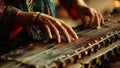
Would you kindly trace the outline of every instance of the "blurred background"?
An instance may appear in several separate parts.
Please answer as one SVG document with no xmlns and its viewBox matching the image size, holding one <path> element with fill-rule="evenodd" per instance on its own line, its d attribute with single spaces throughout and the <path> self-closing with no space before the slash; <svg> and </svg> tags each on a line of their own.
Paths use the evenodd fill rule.
<svg viewBox="0 0 120 68">
<path fill-rule="evenodd" d="M 111 11 L 112 13 L 115 8 L 119 8 L 120 6 L 120 0 L 84 0 L 86 4 L 94 8 L 105 17 L 110 15 Z M 57 18 L 59 18 L 63 20 L 69 25 L 72 27 L 74 27 L 80 24 L 81 21 L 80 20 L 76 21 L 72 20 L 69 16 L 66 11 L 60 4 L 58 0 L 54 0 L 55 2 L 56 10 L 56 14 Z"/>
</svg>

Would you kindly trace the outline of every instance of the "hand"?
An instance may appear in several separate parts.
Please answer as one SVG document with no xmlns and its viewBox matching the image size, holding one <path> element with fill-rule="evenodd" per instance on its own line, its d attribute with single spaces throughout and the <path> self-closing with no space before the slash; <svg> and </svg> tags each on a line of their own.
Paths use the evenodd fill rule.
<svg viewBox="0 0 120 68">
<path fill-rule="evenodd" d="M 18 27 L 21 26 L 25 27 L 23 26 L 30 26 L 34 25 L 38 27 L 38 25 L 40 29 L 41 27 L 41 31 L 43 29 L 45 29 L 46 33 L 50 39 L 53 38 L 53 34 L 57 40 L 58 43 L 62 42 L 61 41 L 61 37 L 60 33 L 62 33 L 65 38 L 67 41 L 67 42 L 71 42 L 71 35 L 74 39 L 78 39 L 78 36 L 77 35 L 72 28 L 64 23 L 65 22 L 61 20 L 48 15 L 43 13 L 37 12 L 19 12 L 16 17 L 15 20 L 15 22 L 18 22 L 13 25 Z"/>
<path fill-rule="evenodd" d="M 56 39 L 57 39 L 58 43 L 62 42 L 61 41 L 61 38 L 60 33 L 62 33 L 65 38 L 68 42 L 71 42 L 71 39 L 70 34 L 73 38 L 78 39 L 78 37 L 72 28 L 64 23 L 65 22 L 59 19 L 55 18 L 54 18 L 46 14 L 42 13 L 37 17 L 35 24 L 36 22 L 38 26 L 39 24 L 42 28 L 43 26 L 43 29 L 45 29 L 49 38 L 53 38 L 52 31 L 53 33 L 54 34 Z"/>
<path fill-rule="evenodd" d="M 79 5 L 79 7 L 78 5 L 75 9 L 79 16 L 79 17 L 83 23 L 84 27 L 88 27 L 95 28 L 99 29 L 102 24 L 104 24 L 104 19 L 102 15 L 100 14 L 94 9 L 92 7 L 84 6 Z M 89 17 L 89 21 L 87 21 L 86 16 Z"/>
<path fill-rule="evenodd" d="M 83 0 L 70 0 L 72 1 L 66 0 L 59 0 L 60 2 L 67 11 L 70 16 L 74 19 L 79 19 L 77 18 L 81 19 L 82 23 L 83 23 L 84 27 L 87 27 L 98 28 L 96 29 L 100 28 L 100 25 L 104 24 L 104 20 L 101 14 L 100 14 L 94 9 L 93 8 L 86 5 Z M 87 16 L 88 20 L 86 18 Z"/>
</svg>

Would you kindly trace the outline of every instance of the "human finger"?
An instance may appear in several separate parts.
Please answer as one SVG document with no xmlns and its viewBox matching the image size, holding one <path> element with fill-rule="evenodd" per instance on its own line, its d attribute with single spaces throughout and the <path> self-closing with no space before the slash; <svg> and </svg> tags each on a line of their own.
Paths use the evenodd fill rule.
<svg viewBox="0 0 120 68">
<path fill-rule="evenodd" d="M 47 20 L 48 21 L 49 29 L 50 27 L 52 31 L 53 29 L 53 32 L 56 38 L 58 43 L 62 42 L 61 41 L 60 34 L 58 30 L 52 22 L 53 21 Z"/>
<path fill-rule="evenodd" d="M 104 24 L 104 19 L 102 15 L 100 13 L 99 16 L 101 19 L 101 24 L 104 25 L 105 23 Z"/>
<path fill-rule="evenodd" d="M 62 24 L 72 36 L 74 39 L 78 39 L 78 36 L 77 35 L 71 27 L 66 24 L 61 20 L 60 20 Z"/>
<path fill-rule="evenodd" d="M 60 30 L 60 33 L 61 31 L 63 35 L 67 41 L 67 42 L 71 42 L 71 39 L 69 34 L 66 28 L 64 27 L 59 19 L 54 19 L 56 20 L 51 20 L 53 21 L 55 26 Z"/>
<path fill-rule="evenodd" d="M 71 39 L 69 34 L 66 28 L 62 26 L 59 26 L 62 28 L 59 28 L 63 35 L 67 41 L 67 42 L 71 42 Z"/>
<path fill-rule="evenodd" d="M 82 15 L 80 17 L 84 27 L 86 28 L 88 24 L 86 21 L 85 17 L 86 16 Z"/>
<path fill-rule="evenodd" d="M 95 28 L 99 29 L 100 27 L 100 19 L 98 15 L 96 13 L 95 15 L 95 19 L 94 17 L 93 25 L 90 27 Z"/>
<path fill-rule="evenodd" d="M 48 25 L 45 25 L 46 30 L 47 32 L 48 38 L 52 39 L 52 36 L 50 28 L 49 29 Z"/>
<path fill-rule="evenodd" d="M 91 26 L 94 20 L 95 14 L 92 12 L 90 12 L 90 18 L 89 25 Z"/>
</svg>

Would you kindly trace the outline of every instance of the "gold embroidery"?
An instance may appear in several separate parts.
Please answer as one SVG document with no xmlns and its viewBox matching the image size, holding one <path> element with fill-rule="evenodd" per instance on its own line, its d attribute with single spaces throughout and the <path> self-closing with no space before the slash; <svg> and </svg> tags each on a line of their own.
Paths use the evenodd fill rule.
<svg viewBox="0 0 120 68">
<path fill-rule="evenodd" d="M 54 2 L 54 0 L 50 0 L 50 2 Z"/>
<path fill-rule="evenodd" d="M 33 9 L 34 1 L 32 0 L 26 0 L 26 1 L 28 8 L 29 11 L 33 11 Z"/>
</svg>

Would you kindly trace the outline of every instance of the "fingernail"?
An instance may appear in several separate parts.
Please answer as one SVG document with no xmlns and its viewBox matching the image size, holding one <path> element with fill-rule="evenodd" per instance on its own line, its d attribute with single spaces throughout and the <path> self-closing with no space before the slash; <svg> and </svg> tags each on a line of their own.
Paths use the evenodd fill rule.
<svg viewBox="0 0 120 68">
<path fill-rule="evenodd" d="M 78 36 L 76 36 L 76 39 L 78 39 Z"/>
<path fill-rule="evenodd" d="M 78 39 L 78 36 L 75 32 L 74 39 Z"/>
<path fill-rule="evenodd" d="M 61 41 L 62 40 L 58 39 L 58 43 L 61 43 Z"/>
<path fill-rule="evenodd" d="M 69 43 L 72 41 L 69 39 L 68 42 Z"/>
<path fill-rule="evenodd" d="M 54 37 L 50 36 L 50 40 L 51 39 Z"/>
<path fill-rule="evenodd" d="M 100 27 L 97 27 L 97 29 L 100 29 Z"/>
</svg>

